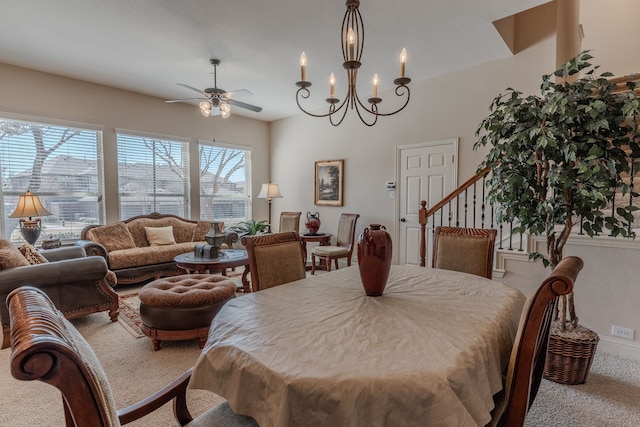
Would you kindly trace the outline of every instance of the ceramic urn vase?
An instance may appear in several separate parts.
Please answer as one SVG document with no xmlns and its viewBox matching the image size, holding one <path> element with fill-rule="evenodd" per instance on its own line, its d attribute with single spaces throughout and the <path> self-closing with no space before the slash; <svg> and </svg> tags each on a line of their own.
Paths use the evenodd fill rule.
<svg viewBox="0 0 640 427">
<path fill-rule="evenodd" d="M 370 228 L 365 228 L 363 232 L 358 239 L 357 250 L 358 262 L 361 279 L 366 295 L 371 296 L 378 296 L 382 295 L 386 285 L 390 270 L 392 255 L 392 243 L 390 234 L 387 232 L 385 227 L 379 224 L 370 224 Z"/>
<path fill-rule="evenodd" d="M 317 234 L 318 231 L 320 226 L 321 222 L 319 218 L 319 213 L 317 212 L 314 214 L 309 213 L 311 212 L 307 212 L 307 218 L 305 222 L 305 226 L 308 230 L 308 234 L 313 235 Z"/>
</svg>

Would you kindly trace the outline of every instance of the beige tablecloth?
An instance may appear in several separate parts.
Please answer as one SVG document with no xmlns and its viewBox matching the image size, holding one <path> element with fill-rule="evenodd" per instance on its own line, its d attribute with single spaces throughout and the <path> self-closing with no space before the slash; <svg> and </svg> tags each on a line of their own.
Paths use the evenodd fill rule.
<svg viewBox="0 0 640 427">
<path fill-rule="evenodd" d="M 502 389 L 502 371 L 507 364 L 525 296 L 519 291 L 494 281 L 462 273 L 411 266 L 393 266 L 384 294 L 379 297 L 367 297 L 363 291 L 357 265 L 237 298 L 226 304 L 214 320 L 206 346 L 196 364 L 190 387 L 209 390 L 226 398 L 236 412 L 253 416 L 261 426 L 482 426 L 488 422 L 493 405 L 492 396 Z"/>
</svg>

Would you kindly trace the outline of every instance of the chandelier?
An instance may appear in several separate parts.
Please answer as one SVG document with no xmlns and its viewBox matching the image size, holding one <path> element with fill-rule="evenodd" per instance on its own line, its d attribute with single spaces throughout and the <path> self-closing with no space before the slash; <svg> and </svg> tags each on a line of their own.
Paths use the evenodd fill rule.
<svg viewBox="0 0 640 427">
<path fill-rule="evenodd" d="M 403 105 L 395 111 L 386 113 L 379 112 L 378 106 L 382 101 L 377 94 L 379 80 L 378 75 L 374 74 L 372 82 L 373 86 L 372 97 L 367 99 L 369 106 L 362 102 L 357 92 L 357 74 L 361 64 L 361 59 L 364 47 L 364 25 L 359 10 L 360 0 L 346 0 L 347 10 L 343 19 L 341 34 L 342 55 L 344 60 L 343 65 L 347 75 L 347 93 L 342 103 L 335 95 L 335 77 L 332 72 L 329 79 L 330 87 L 330 97 L 325 100 L 330 106 L 327 114 L 313 114 L 304 109 L 300 104 L 300 99 L 307 99 L 310 95 L 309 87 L 313 84 L 306 80 L 306 66 L 307 60 L 306 55 L 303 51 L 300 58 L 301 74 L 301 80 L 295 83 L 299 88 L 296 93 L 296 101 L 300 110 L 313 117 L 329 117 L 330 123 L 334 126 L 340 125 L 344 119 L 348 110 L 355 109 L 361 121 L 368 126 L 374 126 L 380 116 L 390 116 L 403 110 L 409 102 L 410 92 L 408 85 L 412 80 L 404 75 L 406 61 L 407 57 L 406 50 L 402 49 L 400 57 L 400 76 L 394 80 L 396 97 L 406 97 Z"/>
<path fill-rule="evenodd" d="M 213 98 L 209 101 L 203 101 L 199 103 L 200 111 L 204 117 L 215 116 L 219 115 L 225 119 L 229 117 L 231 112 L 231 106 L 228 102 L 221 100 L 217 98 Z"/>
</svg>

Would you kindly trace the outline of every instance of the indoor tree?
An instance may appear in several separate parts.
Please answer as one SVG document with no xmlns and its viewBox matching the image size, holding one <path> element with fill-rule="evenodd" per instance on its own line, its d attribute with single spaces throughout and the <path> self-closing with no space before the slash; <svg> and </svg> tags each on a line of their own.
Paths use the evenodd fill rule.
<svg viewBox="0 0 640 427">
<path fill-rule="evenodd" d="M 544 265 L 554 267 L 562 258 L 564 248 L 574 227 L 580 226 L 589 237 L 606 232 L 609 236 L 635 237 L 632 227 L 633 213 L 637 208 L 630 203 L 616 208 L 614 215 L 609 208 L 617 195 L 626 194 L 625 200 L 638 196 L 622 177 L 637 174 L 640 154 L 638 124 L 640 105 L 633 79 L 629 79 L 623 91 L 609 80 L 611 73 L 596 74 L 598 67 L 589 62 L 593 57 L 585 50 L 552 74 L 543 76 L 539 95 L 527 95 L 510 88 L 491 102 L 489 115 L 479 125 L 476 134 L 479 138 L 473 148 L 488 146 L 490 150 L 479 168 L 489 167 L 490 171 L 487 181 L 489 200 L 495 205 L 500 221 L 515 223 L 514 232 L 546 236 L 546 253 L 531 252 L 530 259 L 542 259 Z M 560 328 L 564 331 L 566 327 L 566 308 L 573 328 L 578 326 L 571 294 L 563 306 Z"/>
</svg>

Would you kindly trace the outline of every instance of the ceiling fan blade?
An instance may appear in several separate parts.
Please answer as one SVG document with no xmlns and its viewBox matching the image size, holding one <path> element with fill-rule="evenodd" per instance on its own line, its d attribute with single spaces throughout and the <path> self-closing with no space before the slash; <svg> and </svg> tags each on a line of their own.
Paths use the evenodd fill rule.
<svg viewBox="0 0 640 427">
<path fill-rule="evenodd" d="M 208 100 L 208 98 L 200 97 L 196 98 L 187 98 L 183 99 L 167 100 L 163 101 L 166 103 L 170 103 L 185 102 L 195 100 Z"/>
<path fill-rule="evenodd" d="M 185 84 L 179 83 L 176 84 L 178 85 L 186 88 L 197 92 L 201 94 L 202 95 L 206 96 L 206 93 L 201 90 L 191 86 Z"/>
<path fill-rule="evenodd" d="M 242 108 L 250 110 L 256 112 L 258 112 L 262 111 L 262 107 L 255 106 L 250 104 L 244 103 L 233 99 L 229 99 L 228 102 L 232 105 Z"/>
<path fill-rule="evenodd" d="M 221 95 L 227 98 L 236 98 L 250 95 L 254 94 L 250 91 L 246 89 L 238 89 L 240 90 L 236 90 L 227 92 Z"/>
</svg>

